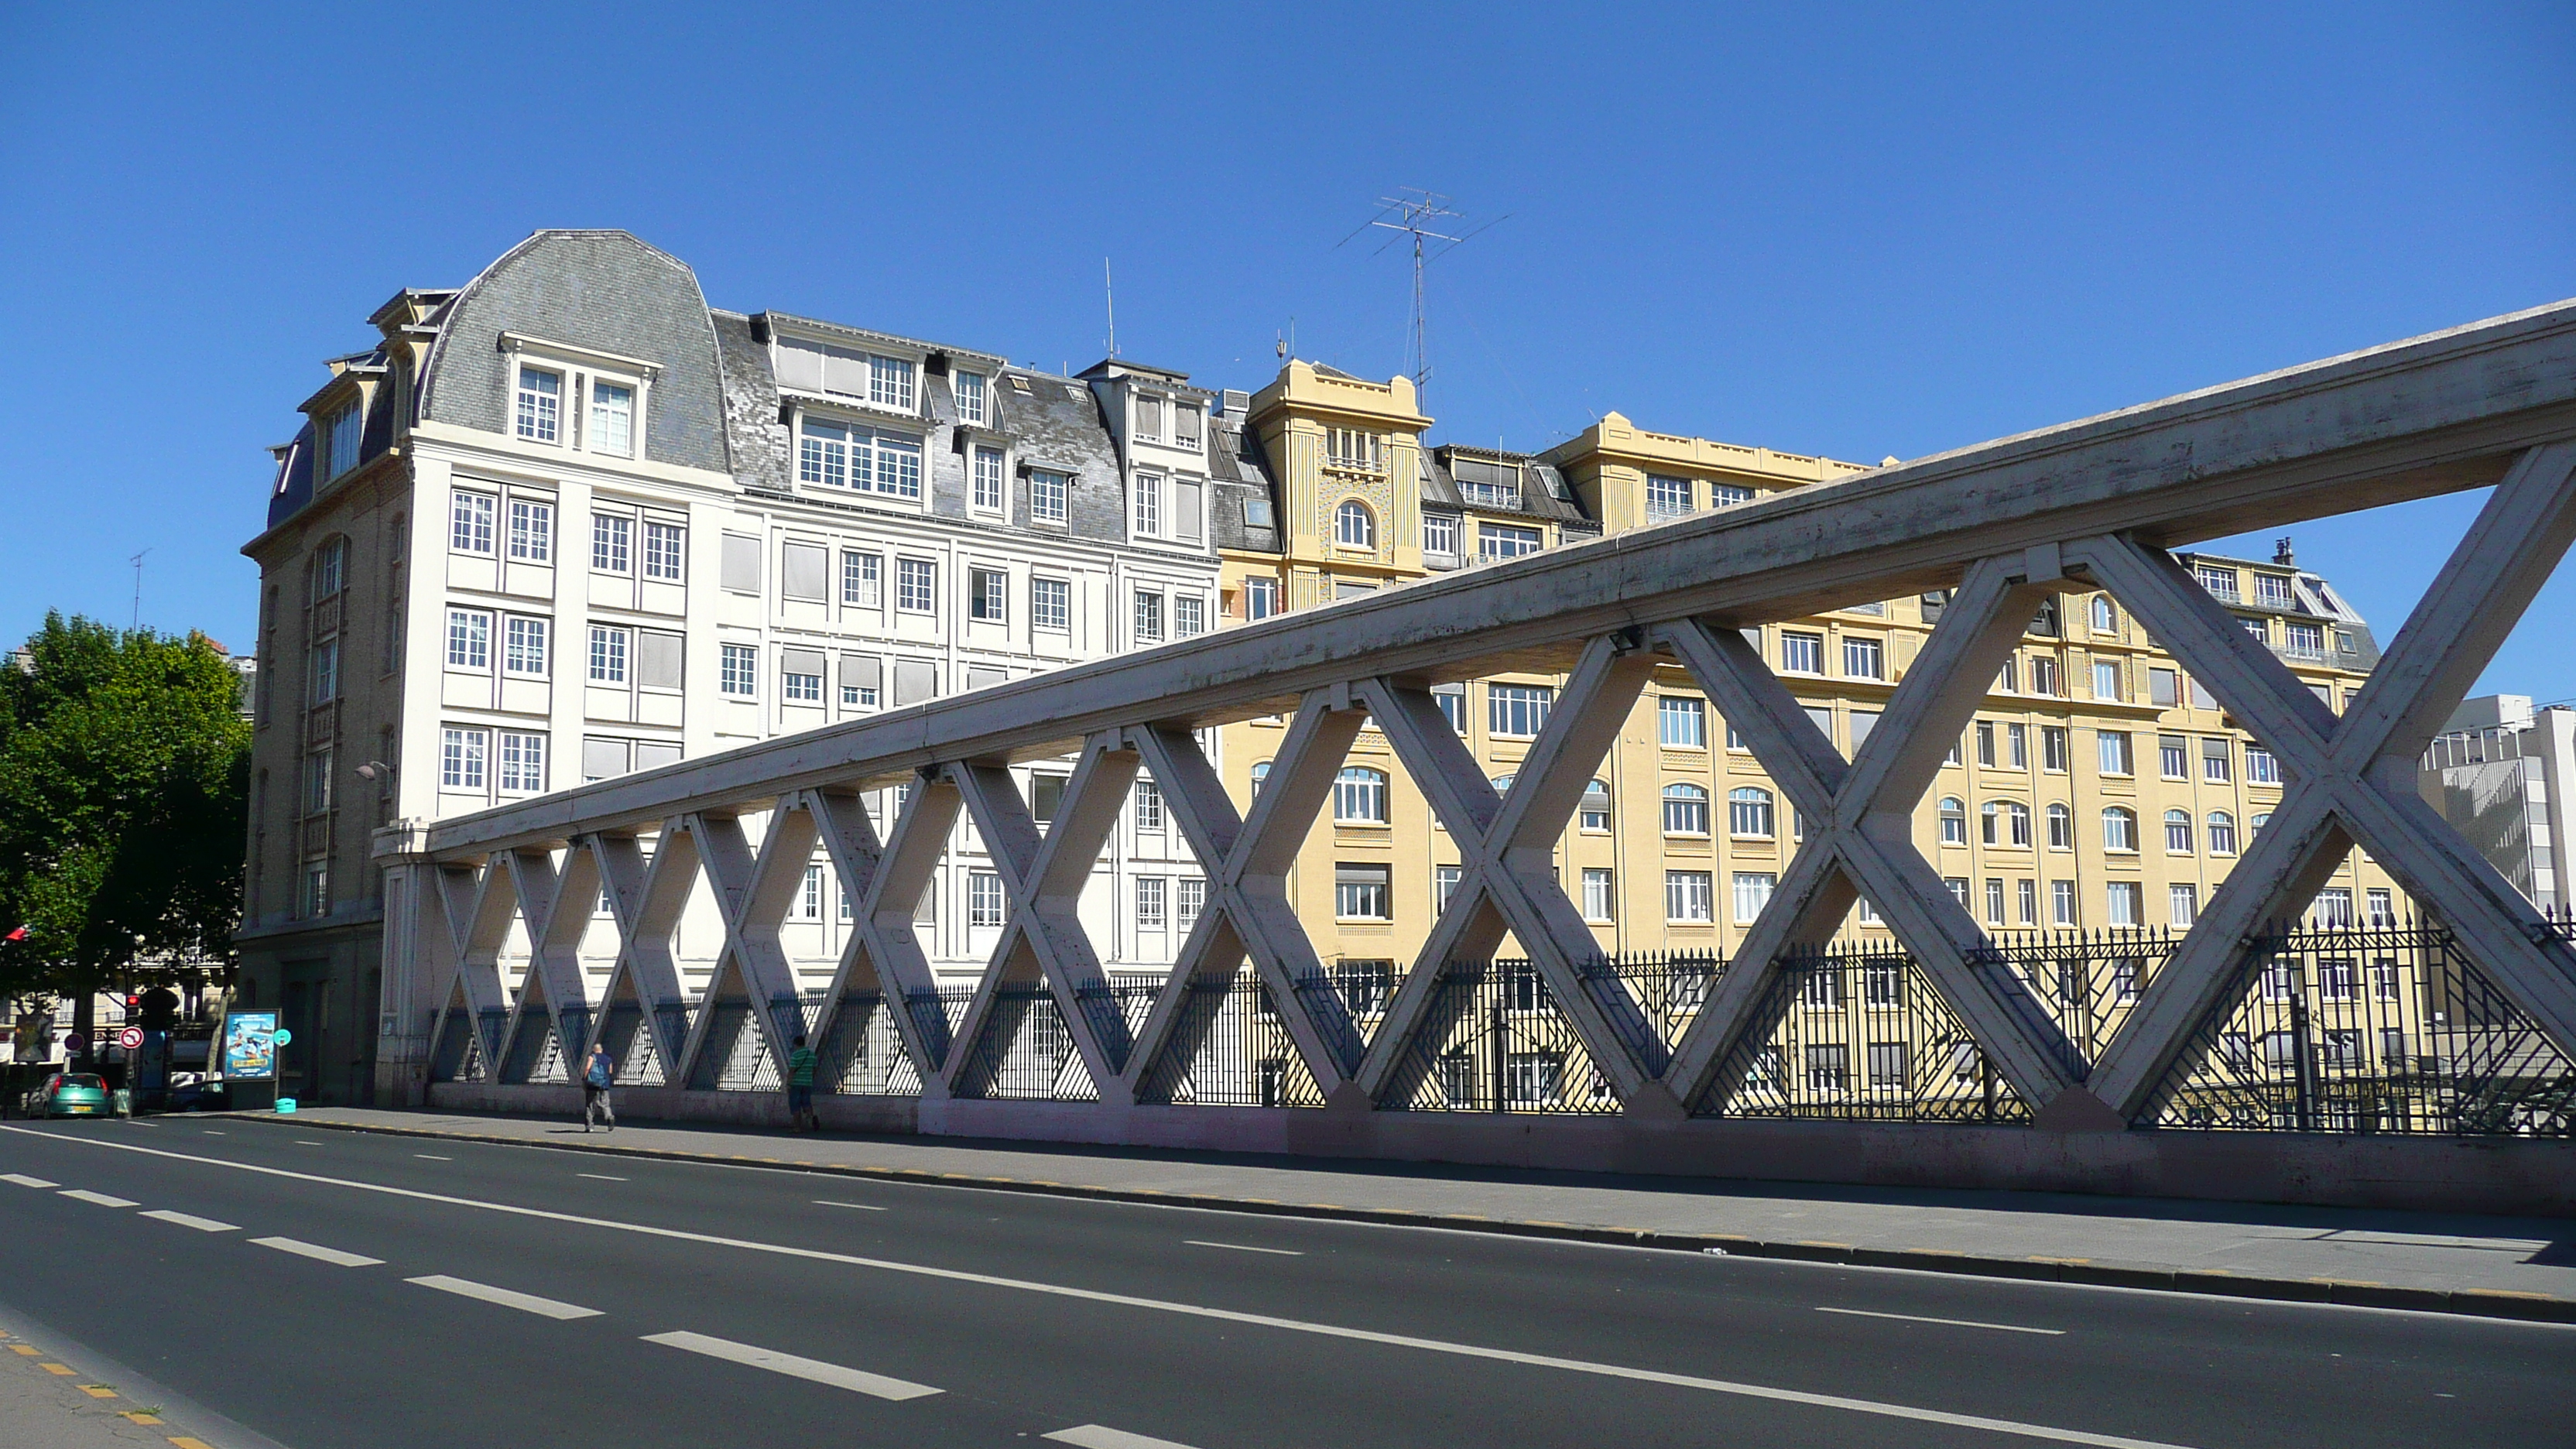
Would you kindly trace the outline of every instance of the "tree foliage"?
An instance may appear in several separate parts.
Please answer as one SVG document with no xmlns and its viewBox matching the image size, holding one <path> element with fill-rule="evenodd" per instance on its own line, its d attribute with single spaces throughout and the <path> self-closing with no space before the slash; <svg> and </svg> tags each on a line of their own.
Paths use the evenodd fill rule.
<svg viewBox="0 0 2576 1449">
<path fill-rule="evenodd" d="M 200 633 L 177 639 L 148 630 L 118 631 L 90 619 L 51 614 L 0 678 L 0 932 L 24 923 L 28 939 L 0 947 L 0 993 L 91 991 L 127 978 L 142 963 L 193 958 L 228 964 L 231 926 L 239 919 L 250 733 L 238 710 L 238 678 L 224 656 Z"/>
</svg>

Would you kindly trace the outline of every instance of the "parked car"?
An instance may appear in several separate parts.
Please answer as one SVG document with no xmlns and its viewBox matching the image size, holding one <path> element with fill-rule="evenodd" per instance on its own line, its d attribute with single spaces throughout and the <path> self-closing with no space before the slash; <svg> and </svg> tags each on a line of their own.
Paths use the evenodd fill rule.
<svg viewBox="0 0 2576 1449">
<path fill-rule="evenodd" d="M 170 1112 L 204 1111 L 215 1112 L 228 1110 L 227 1090 L 224 1082 L 199 1080 L 172 1087 L 163 1100 L 163 1110 Z"/>
<path fill-rule="evenodd" d="M 110 1099 L 102 1077 L 94 1074 L 78 1073 L 57 1073 L 36 1090 L 29 1104 L 29 1115 L 43 1117 L 106 1116 L 111 1114 Z"/>
</svg>

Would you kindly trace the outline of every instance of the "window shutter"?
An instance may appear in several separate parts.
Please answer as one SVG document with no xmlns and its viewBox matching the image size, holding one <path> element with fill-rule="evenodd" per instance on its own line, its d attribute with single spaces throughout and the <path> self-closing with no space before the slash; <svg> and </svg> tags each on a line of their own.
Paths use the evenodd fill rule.
<svg viewBox="0 0 2576 1449">
<path fill-rule="evenodd" d="M 785 648 L 780 651 L 782 673 L 821 676 L 825 671 L 825 656 L 823 650 L 803 648 Z"/>
<path fill-rule="evenodd" d="M 998 668 L 970 666 L 966 672 L 966 688 L 970 690 L 986 688 L 1006 682 L 1008 676 L 1006 671 Z"/>
<path fill-rule="evenodd" d="M 583 772 L 585 779 L 604 779 L 616 777 L 628 772 L 628 741 L 617 739 L 585 738 L 583 752 Z"/>
<path fill-rule="evenodd" d="M 898 706 L 917 703 L 936 697 L 938 693 L 936 665 L 928 661 L 898 660 L 895 667 L 893 704 Z"/>
<path fill-rule="evenodd" d="M 845 688 L 879 689 L 881 684 L 881 661 L 877 656 L 851 653 L 843 653 L 840 662 L 840 683 Z"/>
<path fill-rule="evenodd" d="M 678 743 L 640 740 L 635 742 L 635 765 L 638 770 L 649 769 L 680 762 L 683 757 L 683 747 Z"/>
<path fill-rule="evenodd" d="M 783 549 L 782 594 L 787 598 L 821 601 L 826 598 L 827 551 L 821 546 L 789 543 Z"/>
<path fill-rule="evenodd" d="M 640 630 L 637 634 L 637 682 L 643 686 L 676 689 L 682 687 L 684 640 L 683 634 L 656 630 Z"/>
<path fill-rule="evenodd" d="M 722 536 L 721 573 L 721 586 L 728 590 L 757 593 L 761 585 L 761 542 L 758 538 L 728 533 Z"/>
<path fill-rule="evenodd" d="M 1202 539 L 1202 484 L 1195 480 L 1175 479 L 1172 486 L 1173 536 L 1182 541 L 1196 543 Z"/>
</svg>

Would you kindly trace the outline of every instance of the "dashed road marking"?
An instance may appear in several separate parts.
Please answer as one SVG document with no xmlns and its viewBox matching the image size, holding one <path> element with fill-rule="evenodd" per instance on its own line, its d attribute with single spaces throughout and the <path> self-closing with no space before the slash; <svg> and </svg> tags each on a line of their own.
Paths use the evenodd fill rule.
<svg viewBox="0 0 2576 1449">
<path fill-rule="evenodd" d="M 623 1183 L 631 1180 L 625 1177 L 588 1173 L 581 1173 L 576 1176 L 588 1179 Z"/>
<path fill-rule="evenodd" d="M 1821 1306 L 1815 1311 L 1850 1316 L 1858 1316 L 1939 1325 L 2053 1336 L 2065 1336 L 2065 1330 L 2010 1325 L 1964 1320 Z"/>
<path fill-rule="evenodd" d="M 446 1162 L 455 1160 L 451 1157 L 422 1153 L 414 1153 L 415 1157 L 424 1160 L 430 1160 Z"/>
<path fill-rule="evenodd" d="M 209 1233 L 237 1231 L 237 1225 L 170 1210 L 151 1210 L 143 1213 L 139 1216 L 163 1221 Z"/>
<path fill-rule="evenodd" d="M 0 1181 L 4 1181 L 25 1187 L 37 1189 L 51 1189 L 60 1185 L 50 1181 L 19 1173 L 0 1174 Z"/>
<path fill-rule="evenodd" d="M 284 1237 L 268 1237 L 249 1241 L 255 1244 L 342 1267 L 380 1266 L 384 1260 L 347 1252 Z"/>
<path fill-rule="evenodd" d="M 598 1310 L 443 1275 L 428 1275 L 406 1279 L 410 1283 L 559 1320 L 570 1320 L 603 1315 Z"/>
<path fill-rule="evenodd" d="M 73 1199 L 111 1208 L 130 1208 L 138 1206 L 137 1202 L 91 1191 L 76 1189 L 66 1189 L 60 1195 Z"/>
<path fill-rule="evenodd" d="M 689 1332 L 674 1332 L 644 1336 L 642 1340 L 894 1401 L 908 1400 L 943 1393 L 940 1389 L 772 1350 Z"/>
<path fill-rule="evenodd" d="M 873 1211 L 885 1211 L 884 1206 L 827 1200 L 814 1200 L 815 1205 L 832 1206 L 842 1208 Z"/>
<path fill-rule="evenodd" d="M 1078 1426 L 1041 1435 L 1044 1439 L 1074 1446 L 1078 1449 L 1192 1449 L 1178 1442 L 1136 1434 L 1095 1424 Z"/>
<path fill-rule="evenodd" d="M 1200 1240 L 1184 1240 L 1185 1245 L 1284 1256 L 1305 1256 L 1302 1250 L 1291 1250 Z"/>
</svg>

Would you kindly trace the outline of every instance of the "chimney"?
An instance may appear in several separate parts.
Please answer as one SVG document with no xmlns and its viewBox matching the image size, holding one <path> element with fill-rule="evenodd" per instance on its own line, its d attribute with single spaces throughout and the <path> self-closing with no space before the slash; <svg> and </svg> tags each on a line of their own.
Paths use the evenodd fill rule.
<svg viewBox="0 0 2576 1449">
<path fill-rule="evenodd" d="M 2292 537 L 2282 536 L 2276 540 L 2276 549 L 2273 561 L 2278 565 L 2285 567 L 2295 567 L 2295 560 Z"/>
</svg>

